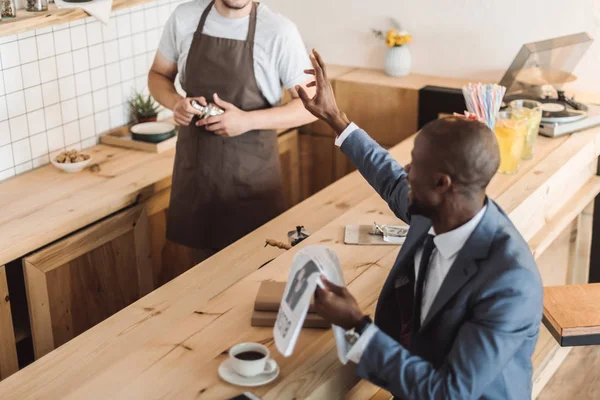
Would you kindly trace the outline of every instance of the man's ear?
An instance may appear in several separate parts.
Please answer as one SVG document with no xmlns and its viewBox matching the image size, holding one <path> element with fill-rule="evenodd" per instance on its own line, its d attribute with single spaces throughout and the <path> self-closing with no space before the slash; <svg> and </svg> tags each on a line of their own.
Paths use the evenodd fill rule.
<svg viewBox="0 0 600 400">
<path fill-rule="evenodd" d="M 452 180 L 450 176 L 446 174 L 440 174 L 437 176 L 436 183 L 436 189 L 441 193 L 448 191 L 450 187 L 452 184 Z"/>
</svg>

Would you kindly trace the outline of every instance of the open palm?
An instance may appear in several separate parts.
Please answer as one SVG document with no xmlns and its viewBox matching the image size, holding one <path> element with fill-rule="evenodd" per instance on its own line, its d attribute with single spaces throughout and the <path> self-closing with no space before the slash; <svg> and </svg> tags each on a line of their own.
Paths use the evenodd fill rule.
<svg viewBox="0 0 600 400">
<path fill-rule="evenodd" d="M 314 116 L 326 122 L 334 128 L 339 134 L 349 123 L 345 116 L 338 108 L 335 98 L 332 86 L 328 79 L 326 67 L 321 55 L 314 49 L 310 57 L 314 69 L 305 70 L 305 73 L 315 77 L 315 81 L 309 83 L 307 87 L 316 87 L 316 95 L 311 99 L 303 88 L 297 85 L 296 89 L 306 109 Z"/>
</svg>

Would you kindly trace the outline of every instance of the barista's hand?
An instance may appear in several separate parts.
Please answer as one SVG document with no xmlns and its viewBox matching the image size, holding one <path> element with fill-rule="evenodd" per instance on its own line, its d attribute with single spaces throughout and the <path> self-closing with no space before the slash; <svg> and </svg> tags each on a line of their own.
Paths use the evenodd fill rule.
<svg viewBox="0 0 600 400">
<path fill-rule="evenodd" d="M 326 289 L 317 288 L 315 294 L 315 311 L 324 319 L 333 324 L 348 330 L 356 327 L 363 317 L 363 315 L 357 302 L 345 287 L 339 287 L 329 282 L 324 276 L 320 277 Z"/>
<path fill-rule="evenodd" d="M 252 130 L 249 113 L 238 108 L 232 104 L 220 99 L 216 93 L 214 95 L 214 103 L 225 111 L 223 114 L 217 116 L 213 116 L 200 120 L 195 124 L 198 126 L 205 126 L 205 129 L 221 136 L 232 137 L 240 135 L 248 131 Z"/>
<path fill-rule="evenodd" d="M 305 90 L 300 86 L 295 87 L 306 109 L 312 114 L 318 118 L 328 123 L 339 136 L 350 123 L 345 114 L 340 111 L 337 106 L 332 86 L 328 79 L 325 63 L 319 53 L 314 49 L 310 57 L 313 67 L 313 69 L 303 71 L 307 74 L 315 76 L 315 81 L 309 83 L 307 87 L 316 87 L 316 93 L 314 97 L 310 98 Z"/>
<path fill-rule="evenodd" d="M 191 106 L 191 101 L 194 100 L 198 101 L 201 105 L 206 106 L 207 104 L 205 97 L 197 97 L 195 98 L 183 98 L 178 101 L 173 108 L 174 119 L 177 124 L 181 126 L 188 126 L 192 120 L 195 115 L 199 115 L 202 113 L 200 111 Z"/>
</svg>

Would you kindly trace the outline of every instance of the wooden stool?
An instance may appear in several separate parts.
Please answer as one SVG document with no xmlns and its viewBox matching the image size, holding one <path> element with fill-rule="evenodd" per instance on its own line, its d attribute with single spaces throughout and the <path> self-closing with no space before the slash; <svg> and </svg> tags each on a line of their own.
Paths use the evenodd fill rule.
<svg viewBox="0 0 600 400">
<path fill-rule="evenodd" d="M 571 285 L 550 287 L 544 287 L 544 308 L 543 323 L 561 346 L 571 346 L 594 345 L 600 344 L 600 283 L 594 284 Z"/>
</svg>

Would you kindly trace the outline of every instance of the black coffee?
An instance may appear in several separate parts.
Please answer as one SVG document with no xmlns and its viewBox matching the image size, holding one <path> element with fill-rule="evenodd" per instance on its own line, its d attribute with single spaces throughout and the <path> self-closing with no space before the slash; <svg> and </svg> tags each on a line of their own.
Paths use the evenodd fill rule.
<svg viewBox="0 0 600 400">
<path fill-rule="evenodd" d="M 235 358 L 237 358 L 241 360 L 251 361 L 252 360 L 259 360 L 265 357 L 265 354 L 262 353 L 257 351 L 244 351 L 246 352 L 242 352 L 235 355 Z"/>
</svg>

